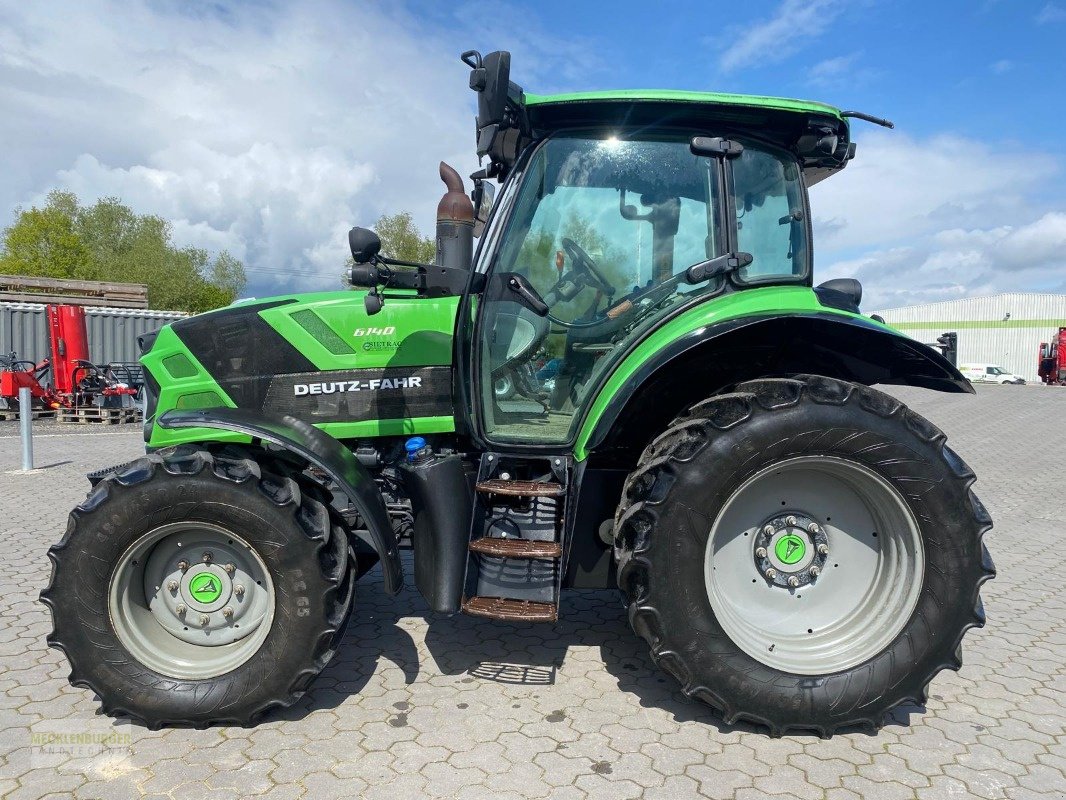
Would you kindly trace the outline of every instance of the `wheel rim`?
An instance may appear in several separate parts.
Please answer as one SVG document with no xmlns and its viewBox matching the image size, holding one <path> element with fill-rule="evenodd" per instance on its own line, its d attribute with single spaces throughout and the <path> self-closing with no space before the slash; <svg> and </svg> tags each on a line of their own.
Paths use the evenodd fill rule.
<svg viewBox="0 0 1066 800">
<path fill-rule="evenodd" d="M 264 562 L 245 540 L 220 526 L 200 522 L 167 524 L 145 534 L 122 555 L 111 577 L 108 599 L 111 624 L 120 642 L 138 662 L 161 674 L 180 679 L 202 679 L 216 677 L 236 669 L 258 651 L 269 632 L 275 611 L 274 586 Z"/>
<path fill-rule="evenodd" d="M 848 669 L 877 655 L 897 637 L 915 609 L 924 574 L 924 550 L 917 522 L 902 496 L 880 476 L 856 462 L 826 457 L 801 457 L 781 462 L 754 475 L 731 496 L 717 517 L 708 540 L 705 561 L 706 588 L 711 606 L 724 631 L 741 650 L 767 666 L 793 674 L 826 674 Z"/>
</svg>

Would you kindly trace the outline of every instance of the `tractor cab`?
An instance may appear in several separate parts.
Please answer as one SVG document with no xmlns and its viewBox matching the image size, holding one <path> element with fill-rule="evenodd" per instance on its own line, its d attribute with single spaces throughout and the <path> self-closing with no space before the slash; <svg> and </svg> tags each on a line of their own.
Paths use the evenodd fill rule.
<svg viewBox="0 0 1066 800">
<path fill-rule="evenodd" d="M 701 130 L 657 130 L 614 128 L 559 130 L 543 140 L 516 168 L 504 197 L 509 214 L 489 231 L 498 237 L 477 267 L 491 274 L 477 337 L 486 434 L 499 439 L 528 439 L 532 432 L 542 441 L 565 441 L 591 389 L 631 343 L 681 308 L 720 293 L 755 285 L 810 283 L 808 215 L 799 166 L 789 152 L 752 138 L 732 138 L 720 151 L 704 152 L 692 143 Z M 503 378 L 515 387 L 508 401 L 489 393 Z"/>
<path fill-rule="evenodd" d="M 811 285 L 810 217 L 805 187 L 840 169 L 854 154 L 846 118 L 830 106 L 769 98 L 668 91 L 593 92 L 553 96 L 529 95 L 509 80 L 507 55 L 467 53 L 463 58 L 472 67 L 471 86 L 479 93 L 478 152 L 490 160 L 483 174 L 505 181 L 498 211 L 481 246 L 474 271 L 487 276 L 485 296 L 474 322 L 472 375 L 480 428 L 488 441 L 562 443 L 572 440 L 588 403 L 603 379 L 637 342 L 672 316 L 713 296 L 763 285 Z"/>
</svg>

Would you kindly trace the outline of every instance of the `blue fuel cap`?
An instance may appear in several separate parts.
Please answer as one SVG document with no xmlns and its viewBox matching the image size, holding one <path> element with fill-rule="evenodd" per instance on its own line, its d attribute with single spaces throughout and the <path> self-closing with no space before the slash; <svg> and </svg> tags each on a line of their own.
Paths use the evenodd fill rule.
<svg viewBox="0 0 1066 800">
<path fill-rule="evenodd" d="M 405 449 L 408 461 L 414 461 L 418 453 L 428 445 L 426 441 L 423 437 L 417 436 L 408 439 L 405 444 Z"/>
</svg>

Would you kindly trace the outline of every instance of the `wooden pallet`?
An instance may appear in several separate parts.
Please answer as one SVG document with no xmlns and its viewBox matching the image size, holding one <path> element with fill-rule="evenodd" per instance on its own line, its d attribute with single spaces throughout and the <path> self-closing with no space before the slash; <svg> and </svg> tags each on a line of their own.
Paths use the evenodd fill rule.
<svg viewBox="0 0 1066 800">
<path fill-rule="evenodd" d="M 10 421 L 17 420 L 21 417 L 17 408 L 7 408 L 5 409 L 0 409 L 0 421 Z M 35 410 L 31 411 L 31 419 L 35 420 L 42 419 L 49 419 L 55 417 L 56 411 L 49 409 L 47 410 Z"/>
<path fill-rule="evenodd" d="M 123 424 L 140 422 L 140 411 L 136 408 L 101 408 L 93 406 L 59 409 L 56 413 L 56 422 L 71 424 Z"/>
</svg>

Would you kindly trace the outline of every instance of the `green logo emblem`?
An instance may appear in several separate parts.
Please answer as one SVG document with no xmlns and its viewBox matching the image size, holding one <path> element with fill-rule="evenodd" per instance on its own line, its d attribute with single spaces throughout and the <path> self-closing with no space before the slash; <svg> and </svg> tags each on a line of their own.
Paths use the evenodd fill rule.
<svg viewBox="0 0 1066 800">
<path fill-rule="evenodd" d="M 781 563 L 788 565 L 794 564 L 800 561 L 804 556 L 806 549 L 806 544 L 802 538 L 793 534 L 789 534 L 780 538 L 775 545 L 775 555 Z"/>
<path fill-rule="evenodd" d="M 203 572 L 196 576 L 190 581 L 189 589 L 192 595 L 195 600 L 206 605 L 210 605 L 218 600 L 222 593 L 222 584 L 219 578 L 210 572 Z"/>
</svg>

